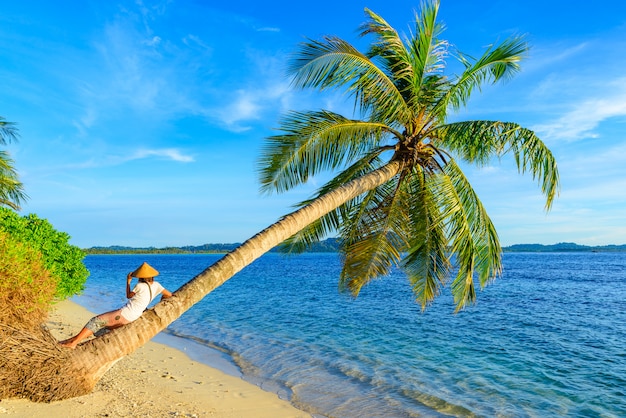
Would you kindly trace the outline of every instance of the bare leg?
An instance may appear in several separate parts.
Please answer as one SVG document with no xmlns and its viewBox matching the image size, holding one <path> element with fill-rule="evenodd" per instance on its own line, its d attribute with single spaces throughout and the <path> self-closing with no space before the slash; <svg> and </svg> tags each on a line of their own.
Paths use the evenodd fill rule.
<svg viewBox="0 0 626 418">
<path fill-rule="evenodd" d="M 76 335 L 68 339 L 62 341 L 59 343 L 63 346 L 74 349 L 81 341 L 93 335 L 93 332 L 89 329 L 85 327 Z"/>
<path fill-rule="evenodd" d="M 82 340 L 91 336 L 100 329 L 105 327 L 111 329 L 119 327 L 128 323 L 128 321 L 121 315 L 120 310 L 116 310 L 99 315 L 91 319 L 83 329 L 75 336 L 60 342 L 60 344 L 66 347 L 74 349 Z"/>
</svg>

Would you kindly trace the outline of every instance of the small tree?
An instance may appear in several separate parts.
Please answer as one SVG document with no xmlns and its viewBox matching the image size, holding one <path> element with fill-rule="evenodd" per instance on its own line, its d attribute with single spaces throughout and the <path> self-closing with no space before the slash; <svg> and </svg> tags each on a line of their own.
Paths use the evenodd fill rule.
<svg viewBox="0 0 626 418">
<path fill-rule="evenodd" d="M 65 377 L 58 372 L 68 360 L 50 333 L 41 325 L 47 317 L 52 302 L 57 291 L 58 278 L 50 274 L 44 266 L 42 254 L 27 243 L 22 243 L 8 233 L 0 231 L 0 307 L 0 382 L 0 399 L 11 396 L 20 392 L 34 400 L 42 400 L 41 394 L 31 390 L 29 382 L 46 379 L 49 391 L 64 384 Z"/>
<path fill-rule="evenodd" d="M 12 236 L 4 232 L 0 232 L 0 307 L 0 324 L 31 330 L 37 329 L 47 317 L 50 305 L 56 292 L 58 279 L 48 273 L 44 267 L 42 257 L 40 252 L 15 240 Z"/>
<path fill-rule="evenodd" d="M 60 372 L 69 360 L 66 352 L 60 348 L 53 336 L 41 325 L 47 317 L 52 302 L 55 298 L 66 298 L 81 291 L 89 273 L 82 261 L 84 254 L 80 249 L 68 243 L 69 235 L 55 230 L 49 222 L 32 214 L 22 217 L 10 209 L 0 207 L 0 307 L 0 399 L 20 393 L 33 400 L 50 400 L 38 389 L 33 389 L 32 381 L 46 380 L 47 391 L 80 394 L 82 389 L 74 386 L 67 387 L 66 377 Z"/>
<path fill-rule="evenodd" d="M 65 299 L 82 291 L 89 272 L 82 261 L 86 254 L 79 248 L 68 243 L 70 237 L 67 233 L 57 231 L 46 219 L 42 219 L 33 213 L 22 217 L 12 210 L 5 208 L 0 208 L 0 231 L 5 231 L 15 240 L 41 253 L 43 264 L 50 274 L 57 279 L 56 298 Z"/>
</svg>

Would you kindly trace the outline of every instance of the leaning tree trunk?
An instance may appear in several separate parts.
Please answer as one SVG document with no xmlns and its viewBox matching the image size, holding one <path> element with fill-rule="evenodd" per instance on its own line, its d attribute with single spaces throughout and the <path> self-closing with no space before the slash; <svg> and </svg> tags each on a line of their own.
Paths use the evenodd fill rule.
<svg viewBox="0 0 626 418">
<path fill-rule="evenodd" d="M 179 317 L 192 306 L 248 265 L 265 253 L 316 220 L 350 200 L 385 183 L 400 171 L 400 162 L 393 161 L 381 168 L 346 184 L 331 192 L 318 198 L 308 205 L 282 218 L 277 222 L 260 232 L 226 255 L 173 293 L 173 297 L 162 301 L 146 312 L 135 322 L 80 345 L 72 353 L 68 366 L 67 375 L 73 377 L 74 382 L 87 392 L 91 391 L 97 382 L 107 370 L 119 360 L 143 345 Z"/>
</svg>

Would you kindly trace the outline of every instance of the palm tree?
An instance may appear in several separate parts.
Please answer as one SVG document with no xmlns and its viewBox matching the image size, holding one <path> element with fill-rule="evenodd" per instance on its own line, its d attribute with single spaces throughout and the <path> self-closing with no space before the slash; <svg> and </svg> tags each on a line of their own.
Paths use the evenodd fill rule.
<svg viewBox="0 0 626 418">
<path fill-rule="evenodd" d="M 484 208 L 457 162 L 481 165 L 508 152 L 512 153 L 521 172 L 529 171 L 539 179 L 548 210 L 558 189 L 558 171 L 552 154 L 533 132 L 514 123 L 481 120 L 449 123 L 448 112 L 465 106 L 472 93 L 482 85 L 508 79 L 516 73 L 527 47 L 522 37 L 513 37 L 491 47 L 476 61 L 459 52 L 451 53 L 449 43 L 438 38 L 443 28 L 437 22 L 438 1 L 424 3 L 412 37 L 404 40 L 379 16 L 368 10 L 369 21 L 361 26 L 361 36 L 372 35 L 375 40 L 365 55 L 341 39 L 330 37 L 304 44 L 290 67 L 297 87 L 323 89 L 344 88 L 353 97 L 361 119 L 351 119 L 327 110 L 289 113 L 281 123 L 282 134 L 271 137 L 261 161 L 262 184 L 265 190 L 283 192 L 303 183 L 324 169 L 340 172 L 319 190 L 316 196 L 300 204 L 304 206 L 342 185 L 384 169 L 389 174 L 382 183 L 346 201 L 290 238 L 287 244 L 292 250 L 300 251 L 333 231 L 339 231 L 343 258 L 340 286 L 356 295 L 370 280 L 387 274 L 392 266 L 398 266 L 406 272 L 416 296 L 423 308 L 437 296 L 452 271 L 451 254 L 455 255 L 458 271 L 451 286 L 458 311 L 475 300 L 475 276 L 482 287 L 501 272 L 501 249 L 496 231 Z M 457 56 L 465 69 L 458 77 L 448 77 L 442 73 L 448 56 Z"/>
<path fill-rule="evenodd" d="M 512 77 L 528 47 L 516 36 L 488 49 L 477 61 L 458 53 L 465 70 L 457 77 L 444 76 L 444 60 L 450 51 L 449 44 L 438 38 L 442 27 L 437 23 L 438 1 L 424 2 L 420 15 L 416 14 L 415 34 L 403 40 L 380 16 L 366 9 L 368 20 L 361 28 L 362 34 L 374 37 L 370 50 L 365 55 L 343 40 L 332 37 L 304 43 L 289 67 L 296 87 L 345 90 L 354 97 L 361 119 L 350 119 L 329 111 L 290 112 L 281 123 L 281 134 L 270 137 L 260 161 L 262 190 L 283 192 L 297 186 L 326 168 L 338 172 L 314 197 L 300 204 L 300 208 L 257 234 L 174 292 L 173 297 L 161 302 L 135 322 L 58 355 L 66 372 L 51 386 L 56 388 L 47 400 L 79 393 L 76 386 L 88 391 L 115 362 L 144 344 L 202 298 L 270 249 L 286 241 L 289 248 L 298 251 L 335 230 L 340 233 L 344 263 L 339 284 L 355 293 L 371 279 L 386 274 L 394 264 L 405 270 L 420 303 L 425 307 L 439 292 L 452 268 L 451 258 L 454 254 L 458 272 L 451 285 L 458 310 L 475 300 L 475 278 L 482 287 L 501 272 L 500 244 L 494 227 L 456 160 L 482 165 L 491 157 L 511 152 L 521 172 L 529 171 L 539 180 L 549 209 L 558 187 L 558 172 L 551 153 L 533 132 L 512 123 L 489 121 L 447 122 L 447 112 L 464 107 L 474 89 Z M 73 387 L 63 393 L 62 385 Z"/>
<path fill-rule="evenodd" d="M 20 210 L 20 205 L 27 197 L 23 190 L 23 185 L 19 180 L 18 175 L 14 167 L 14 162 L 6 151 L 0 151 L 0 206 L 4 206 L 16 210 Z M 0 144 L 4 145 L 17 140 L 18 134 L 14 123 L 8 122 L 2 117 L 0 117 Z"/>
</svg>

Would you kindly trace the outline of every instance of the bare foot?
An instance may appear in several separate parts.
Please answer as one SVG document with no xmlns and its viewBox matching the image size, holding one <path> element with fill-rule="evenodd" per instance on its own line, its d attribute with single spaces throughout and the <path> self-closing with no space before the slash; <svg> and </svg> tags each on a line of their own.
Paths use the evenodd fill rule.
<svg viewBox="0 0 626 418">
<path fill-rule="evenodd" d="M 59 344 L 64 347 L 72 349 L 75 349 L 77 344 L 72 341 L 72 339 L 68 339 L 68 340 L 59 341 Z"/>
</svg>

